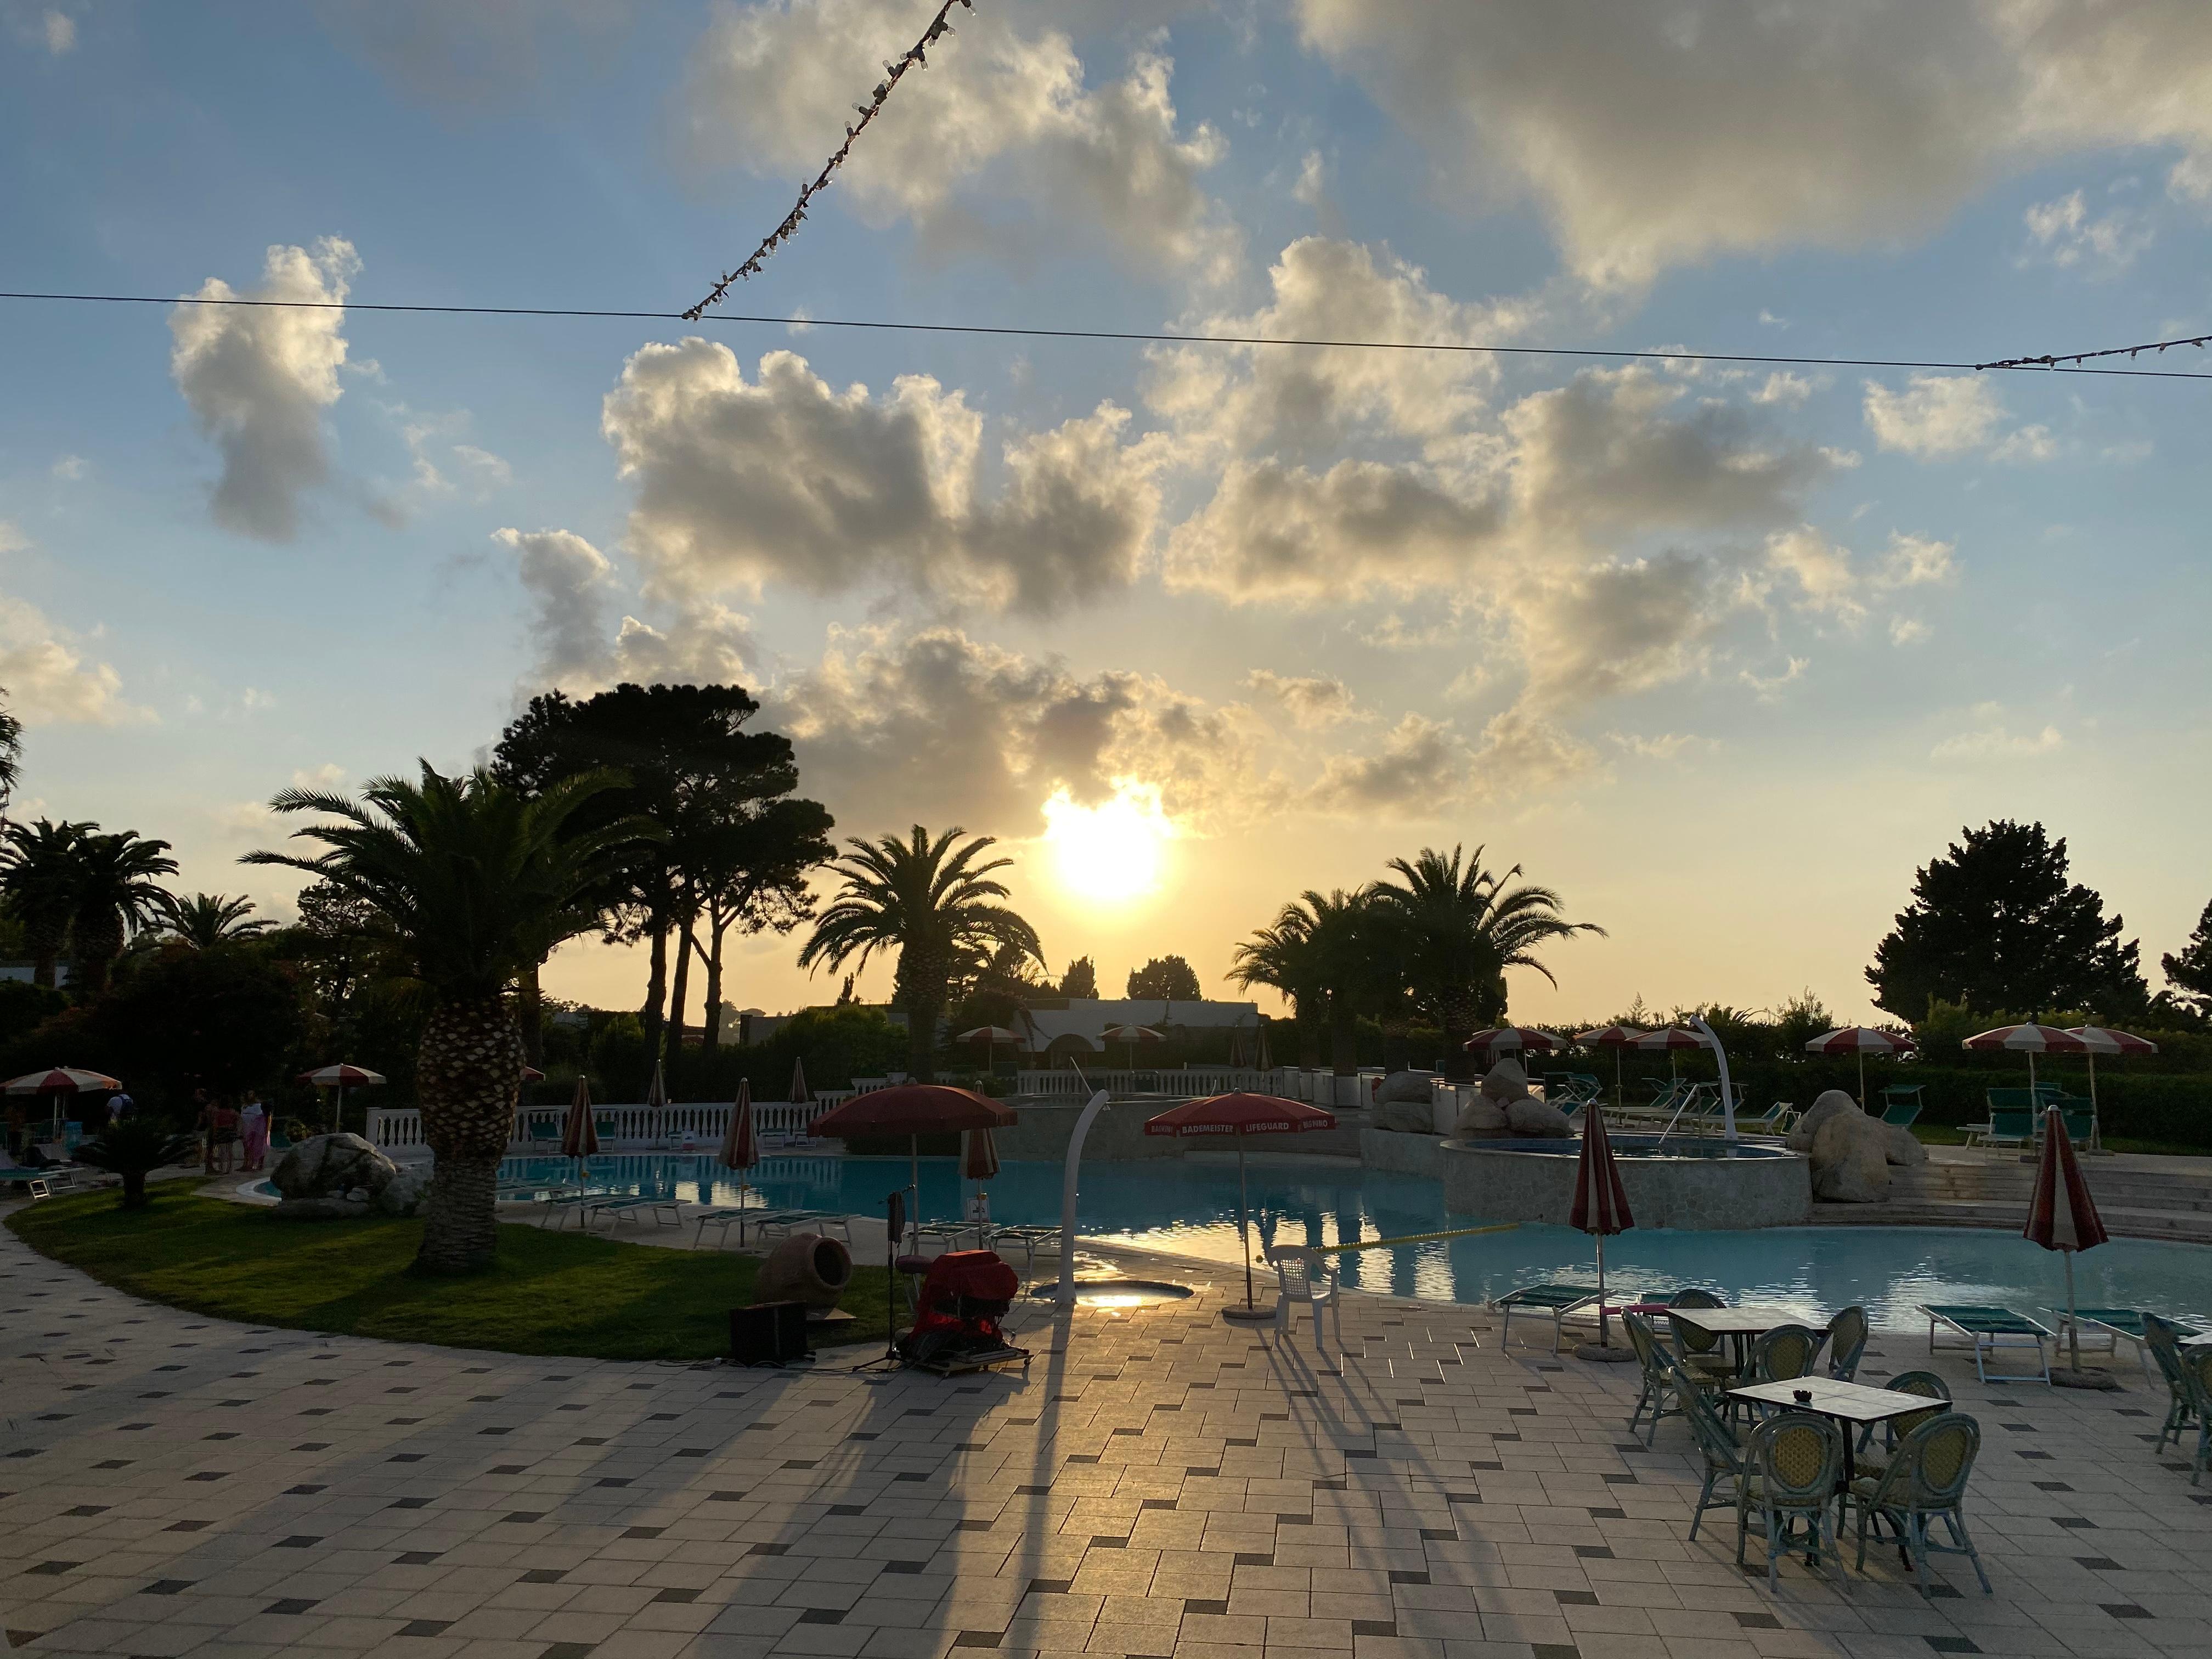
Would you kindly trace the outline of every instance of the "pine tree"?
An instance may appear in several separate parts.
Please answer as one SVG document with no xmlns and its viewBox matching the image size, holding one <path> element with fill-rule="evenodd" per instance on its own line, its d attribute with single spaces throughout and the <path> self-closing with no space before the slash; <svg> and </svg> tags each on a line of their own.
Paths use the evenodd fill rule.
<svg viewBox="0 0 2212 1659">
<path fill-rule="evenodd" d="M 2179 954 L 2163 954 L 2160 962 L 2161 971 L 2178 993 L 2175 999 L 2202 1018 L 2212 1018 L 2212 902 L 2208 902 L 2185 947 Z"/>
</svg>

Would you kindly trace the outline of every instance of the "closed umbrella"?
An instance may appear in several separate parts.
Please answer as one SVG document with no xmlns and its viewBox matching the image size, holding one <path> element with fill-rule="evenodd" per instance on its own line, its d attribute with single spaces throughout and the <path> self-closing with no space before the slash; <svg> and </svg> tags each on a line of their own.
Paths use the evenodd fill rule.
<svg viewBox="0 0 2212 1659">
<path fill-rule="evenodd" d="M 1863 1110 L 1866 1107 L 1864 1058 L 1869 1053 L 1893 1056 L 1914 1051 L 1917 1045 L 1911 1036 L 1871 1028 L 1852 1027 L 1832 1030 L 1807 1042 L 1807 1053 L 1826 1054 L 1854 1054 L 1858 1059 L 1858 1101 Z"/>
<path fill-rule="evenodd" d="M 2087 1047 L 2092 1115 L 2092 1149 L 2100 1146 L 2100 1115 L 2097 1103 L 2095 1062 L 2100 1053 L 2108 1055 L 2153 1054 L 2158 1052 L 2157 1043 L 2130 1033 L 2089 1025 L 2068 1029 L 2069 1034 L 2081 1039 Z"/>
<path fill-rule="evenodd" d="M 584 1183 L 584 1161 L 599 1152 L 600 1148 L 587 1079 L 580 1075 L 564 1125 L 561 1146 L 562 1156 L 575 1160 L 578 1185 Z"/>
<path fill-rule="evenodd" d="M 942 1085 L 906 1084 L 855 1096 L 824 1113 L 811 1127 L 814 1134 L 842 1139 L 873 1135 L 907 1135 L 910 1142 L 910 1184 L 915 1202 L 909 1208 L 918 1239 L 919 1216 L 918 1141 L 921 1135 L 1009 1126 L 1018 1120 L 1012 1108 L 971 1091 Z"/>
<path fill-rule="evenodd" d="M 1585 1123 L 1576 1175 L 1570 1225 L 1593 1237 L 1595 1245 L 1599 1316 L 1599 1347 L 1606 1346 L 1607 1340 L 1603 1253 L 1603 1237 L 1624 1231 L 1634 1224 L 1625 1188 L 1611 1149 L 1600 1107 L 1594 1103 L 1585 1111 Z"/>
<path fill-rule="evenodd" d="M 720 1164 L 739 1175 L 738 1208 L 744 1207 L 746 1188 L 744 1175 L 760 1163 L 760 1154 L 749 1079 L 740 1079 L 730 1121 L 717 1156 Z"/>
<path fill-rule="evenodd" d="M 1272 1310 L 1257 1310 L 1254 1303 L 1244 1140 L 1249 1134 L 1298 1133 L 1333 1128 L 1337 1120 L 1326 1109 L 1274 1097 L 1246 1092 L 1235 1092 L 1190 1101 L 1146 1120 L 1146 1134 L 1177 1137 L 1227 1134 L 1234 1138 L 1237 1152 L 1239 1176 L 1239 1238 L 1244 1263 L 1245 1299 L 1243 1307 L 1224 1309 L 1223 1317 L 1241 1322 L 1256 1322 L 1273 1317 Z"/>
<path fill-rule="evenodd" d="M 2066 1273 L 2069 1373 L 2053 1373 L 2052 1381 L 2063 1385 L 2109 1388 L 2113 1382 L 2106 1376 L 2086 1376 L 2081 1370 L 2072 1256 L 2077 1252 L 2103 1244 L 2108 1236 L 2084 1180 L 2061 1113 L 2049 1115 L 2024 1237 L 2044 1249 L 2063 1254 Z"/>
<path fill-rule="evenodd" d="M 335 1087 L 337 1091 L 335 1128 L 342 1124 L 344 1096 L 347 1087 L 381 1085 L 386 1080 L 383 1075 L 355 1065 L 337 1063 L 299 1074 L 296 1080 L 319 1087 Z"/>
<path fill-rule="evenodd" d="M 1965 1038 L 1962 1046 L 1969 1050 L 2001 1050 L 2027 1054 L 2029 1066 L 2031 1123 L 2039 1122 L 2041 1119 L 2034 1062 L 2040 1054 L 2083 1054 L 2089 1048 L 2085 1040 L 2067 1030 L 2031 1022 L 1990 1030 Z"/>
<path fill-rule="evenodd" d="M 1122 1024 L 1106 1028 L 1101 1034 L 1104 1041 L 1123 1042 L 1129 1047 L 1129 1069 L 1135 1070 L 1135 1048 L 1139 1043 L 1158 1043 L 1164 1041 L 1164 1034 L 1154 1029 L 1135 1024 Z"/>
<path fill-rule="evenodd" d="M 647 1114 L 647 1125 L 648 1138 L 657 1142 L 665 1134 L 665 1117 L 668 1101 L 662 1062 L 657 1060 L 644 1103 Z"/>
<path fill-rule="evenodd" d="M 1613 1024 L 1576 1035 L 1575 1042 L 1582 1046 L 1613 1048 L 1616 1058 L 1616 1107 L 1623 1104 L 1620 1073 L 1622 1054 L 1646 1034 L 1642 1029 L 1620 1024 Z"/>
<path fill-rule="evenodd" d="M 979 1184 L 969 1204 L 969 1217 L 978 1226 L 978 1248 L 985 1248 L 985 1234 L 989 1224 L 988 1193 L 981 1185 L 996 1177 L 1000 1167 L 993 1130 L 986 1127 L 964 1132 L 962 1173 L 964 1179 Z"/>
</svg>

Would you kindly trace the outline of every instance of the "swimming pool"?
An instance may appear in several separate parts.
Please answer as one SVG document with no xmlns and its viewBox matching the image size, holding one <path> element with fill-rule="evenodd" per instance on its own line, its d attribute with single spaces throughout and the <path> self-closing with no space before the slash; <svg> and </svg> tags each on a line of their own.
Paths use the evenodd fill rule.
<svg viewBox="0 0 2212 1659">
<path fill-rule="evenodd" d="M 1925 1330 L 1921 1302 L 2002 1303 L 2033 1314 L 2063 1300 L 2063 1262 L 2012 1233 L 1995 1231 L 1849 1226 L 1726 1232 L 1634 1229 L 1607 1243 L 1608 1285 L 1630 1291 L 1700 1285 L 1727 1297 L 1825 1316 L 1853 1302 L 1865 1306 L 1877 1330 Z M 1256 1244 L 1328 1244 L 1477 1224 L 1444 1212 L 1439 1182 L 1426 1178 L 1287 1156 L 1252 1159 L 1249 1174 Z M 1078 1226 L 1085 1236 L 1237 1263 L 1237 1170 L 1233 1158 L 1205 1157 L 1088 1164 L 1083 1171 Z M 1530 1280 L 1589 1277 L 1592 1241 L 1567 1227 L 1526 1224 L 1510 1231 L 1338 1255 L 1346 1284 L 1382 1293 L 1474 1304 Z M 2079 1304 L 2139 1307 L 2176 1316 L 2212 1314 L 2212 1248 L 2120 1238 L 2076 1260 Z M 905 1158 L 769 1158 L 749 1184 L 771 1205 L 882 1214 L 884 1194 L 907 1184 Z M 694 1201 L 735 1203 L 736 1180 L 707 1155 L 611 1155 L 590 1161 L 592 1185 Z M 1061 1167 L 1052 1162 L 1008 1162 L 988 1185 L 994 1217 L 1002 1223 L 1058 1224 Z M 951 1158 L 921 1160 L 920 1209 L 924 1218 L 956 1218 L 969 1189 Z M 566 1180 L 574 1164 L 558 1158 L 512 1159 L 501 1171 L 509 1179 Z"/>
</svg>

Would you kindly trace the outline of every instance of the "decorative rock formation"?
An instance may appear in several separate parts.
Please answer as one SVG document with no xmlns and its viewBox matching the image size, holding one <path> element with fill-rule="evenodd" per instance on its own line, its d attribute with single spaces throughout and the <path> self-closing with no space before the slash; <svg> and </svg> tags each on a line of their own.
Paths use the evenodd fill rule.
<svg viewBox="0 0 2212 1659">
<path fill-rule="evenodd" d="M 853 1269 L 849 1251 L 842 1243 L 818 1234 L 801 1232 L 784 1239 L 766 1258 L 755 1280 L 755 1302 L 800 1301 L 818 1310 L 834 1310 L 851 1280 Z"/>
<path fill-rule="evenodd" d="M 1498 1061 L 1484 1077 L 1477 1097 L 1462 1110 L 1455 1131 L 1462 1137 L 1496 1136 L 1504 1134 L 1544 1139 L 1565 1139 L 1573 1133 L 1565 1113 L 1529 1093 L 1525 1073 L 1516 1061 L 1508 1059 Z"/>
<path fill-rule="evenodd" d="M 1515 1136 L 1557 1139 L 1570 1139 L 1574 1133 L 1566 1115 L 1560 1109 L 1533 1096 L 1525 1095 L 1507 1103 L 1505 1109 L 1510 1130 Z"/>
<path fill-rule="evenodd" d="M 1407 1070 L 1391 1074 L 1378 1085 L 1372 1117 L 1374 1127 L 1405 1133 L 1431 1133 L 1435 1132 L 1432 1079 L 1434 1073 Z"/>
<path fill-rule="evenodd" d="M 1880 1201 L 1887 1196 L 1892 1144 L 1888 1127 L 1866 1114 L 1845 1091 L 1832 1090 L 1822 1093 L 1791 1130 L 1785 1143 L 1790 1150 L 1808 1155 L 1813 1194 L 1816 1200 L 1858 1203 Z"/>
<path fill-rule="evenodd" d="M 288 1219 L 349 1218 L 376 1212 L 396 1216 L 412 1215 L 428 1188 L 428 1171 L 401 1169 L 366 1139 L 349 1133 L 313 1137 L 289 1150 L 273 1168 L 269 1179 L 281 1196 L 276 1212 Z"/>
</svg>

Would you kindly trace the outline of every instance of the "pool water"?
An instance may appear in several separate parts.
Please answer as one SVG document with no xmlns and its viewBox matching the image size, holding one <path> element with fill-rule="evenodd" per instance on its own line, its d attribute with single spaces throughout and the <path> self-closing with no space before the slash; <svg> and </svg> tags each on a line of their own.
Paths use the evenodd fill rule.
<svg viewBox="0 0 2212 1659">
<path fill-rule="evenodd" d="M 1863 1304 L 1877 1330 L 1926 1330 L 1920 1303 L 2000 1303 L 2034 1315 L 2064 1300 L 2063 1263 L 2010 1231 L 1849 1226 L 1728 1232 L 1633 1229 L 1607 1242 L 1607 1288 L 1631 1293 L 1700 1285 L 1735 1302 L 1778 1305 L 1823 1318 L 1845 1304 Z M 1249 1161 L 1254 1247 L 1337 1243 L 1479 1225 L 1479 1218 L 1447 1215 L 1437 1181 L 1287 1156 Z M 1085 1165 L 1079 1205 L 1079 1228 L 1085 1236 L 1237 1263 L 1237 1170 L 1233 1158 L 1188 1158 Z M 1591 1277 L 1592 1240 L 1566 1227 L 1526 1224 L 1512 1231 L 1336 1255 L 1346 1284 L 1387 1294 L 1475 1304 L 1528 1281 Z M 2078 1304 L 2139 1307 L 2173 1316 L 2212 1314 L 2212 1248 L 2120 1238 L 2076 1259 Z M 751 1174 L 755 1202 L 882 1215 L 885 1194 L 907 1184 L 907 1159 L 773 1157 Z M 592 1186 L 721 1205 L 737 1202 L 737 1181 L 708 1156 L 637 1154 L 591 1159 Z M 1058 1224 L 1062 1170 L 1056 1163 L 1008 1162 L 988 1185 L 992 1214 L 1000 1223 Z M 957 1218 L 971 1190 L 951 1158 L 921 1159 L 920 1211 L 924 1219 Z M 513 1159 L 501 1171 L 509 1179 L 568 1180 L 574 1167 L 567 1159 Z"/>
</svg>

